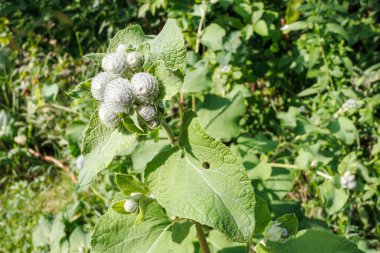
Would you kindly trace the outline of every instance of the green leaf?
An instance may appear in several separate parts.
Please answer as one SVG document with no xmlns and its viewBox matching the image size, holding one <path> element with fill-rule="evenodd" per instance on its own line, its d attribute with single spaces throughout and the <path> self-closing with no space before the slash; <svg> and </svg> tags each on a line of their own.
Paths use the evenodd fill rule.
<svg viewBox="0 0 380 253">
<path fill-rule="evenodd" d="M 150 204 L 144 221 L 136 225 L 135 222 L 137 215 L 133 214 L 127 215 L 120 214 L 110 210 L 104 215 L 100 219 L 96 225 L 91 244 L 93 253 L 134 253 L 138 252 L 151 253 L 176 253 L 180 252 L 189 253 L 193 253 L 193 248 L 192 241 L 195 235 L 195 230 L 191 228 L 189 222 L 175 223 L 168 219 L 160 207 L 155 202 Z"/>
<path fill-rule="evenodd" d="M 261 36 L 268 36 L 269 33 L 267 24 L 266 23 L 264 20 L 259 20 L 254 26 L 254 31 Z"/>
<path fill-rule="evenodd" d="M 150 73 L 156 77 L 159 83 L 160 89 L 159 98 L 165 100 L 169 100 L 175 95 L 178 93 L 179 89 L 182 84 L 182 76 L 180 73 L 174 72 L 170 70 L 165 68 L 165 66 L 164 62 L 160 60 L 151 66 L 148 71 Z"/>
<path fill-rule="evenodd" d="M 116 183 L 120 191 L 127 196 L 128 196 L 132 193 L 142 193 L 144 194 L 149 192 L 148 188 L 136 177 L 130 174 L 116 174 Z"/>
<path fill-rule="evenodd" d="M 202 126 L 206 129 L 206 132 L 210 135 L 215 138 L 222 139 L 222 138 L 229 139 L 235 137 L 239 135 L 241 130 L 239 123 L 242 116 L 245 115 L 246 109 L 244 102 L 245 100 L 242 94 L 236 90 L 234 90 L 225 97 L 226 98 L 211 94 L 206 95 L 203 104 L 198 105 L 198 109 L 197 113 Z"/>
<path fill-rule="evenodd" d="M 84 232 L 82 228 L 78 226 L 74 230 L 70 235 L 69 241 L 70 249 L 70 253 L 76 253 L 83 252 L 84 249 L 88 249 L 90 248 L 91 234 L 90 232 Z M 65 251 L 60 251 L 63 252 Z"/>
<path fill-rule="evenodd" d="M 135 125 L 135 123 L 131 117 L 129 116 L 131 115 L 123 115 L 121 118 L 123 124 L 126 129 L 130 132 L 137 133 L 135 134 L 139 134 L 143 135 L 148 133 L 146 132 Z"/>
<path fill-rule="evenodd" d="M 92 97 L 91 90 L 91 80 L 93 79 L 88 79 L 85 81 L 80 83 L 72 90 L 67 93 L 69 96 L 76 99 L 81 98 L 90 98 Z"/>
<path fill-rule="evenodd" d="M 212 81 L 210 75 L 210 70 L 208 62 L 200 61 L 195 64 L 194 68 L 187 70 L 182 88 L 182 92 L 185 93 L 198 93 L 206 91 L 210 89 L 212 85 Z"/>
<path fill-rule="evenodd" d="M 339 35 L 345 39 L 348 40 L 348 37 L 347 33 L 343 27 L 335 23 L 328 23 L 326 26 L 326 30 L 327 32 L 331 32 Z"/>
<path fill-rule="evenodd" d="M 145 172 L 144 171 L 148 162 L 152 160 L 159 152 L 169 149 L 171 143 L 167 140 L 158 140 L 157 142 L 153 140 L 147 140 L 145 141 L 140 141 L 135 149 L 131 155 L 133 166 L 134 171 L 135 171 L 139 173 Z"/>
<path fill-rule="evenodd" d="M 336 213 L 340 211 L 344 206 L 348 199 L 348 195 L 346 193 L 344 189 L 335 187 L 335 186 L 332 181 L 325 181 L 320 188 L 324 199 L 324 206 L 327 213 L 331 215 Z"/>
<path fill-rule="evenodd" d="M 148 69 L 157 61 L 162 60 L 167 68 L 171 70 L 179 70 L 182 72 L 184 72 L 186 64 L 186 49 L 182 33 L 180 29 L 177 25 L 176 20 L 172 19 L 168 19 L 167 23 L 165 25 L 162 30 L 154 39 L 149 41 L 150 49 L 149 57 L 145 60 L 144 69 Z"/>
<path fill-rule="evenodd" d="M 105 55 L 105 53 L 90 53 L 83 56 L 83 57 L 87 59 L 100 66 L 103 58 Z"/>
<path fill-rule="evenodd" d="M 245 252 L 246 246 L 246 244 L 235 242 L 231 240 L 222 233 L 217 230 L 214 230 L 210 231 L 208 236 L 207 238 L 211 253 L 232 253 Z"/>
<path fill-rule="evenodd" d="M 118 45 L 123 44 L 127 46 L 128 47 L 136 48 L 147 40 L 147 38 L 142 29 L 141 26 L 137 25 L 133 25 L 119 31 L 111 40 L 109 45 L 107 49 L 107 53 L 114 52 L 118 46 Z"/>
<path fill-rule="evenodd" d="M 267 136 L 259 133 L 253 138 L 249 136 L 240 136 L 237 141 L 239 145 L 243 145 L 256 152 L 261 153 L 268 153 L 275 150 L 280 142 L 269 139 Z"/>
<path fill-rule="evenodd" d="M 252 169 L 251 169 L 247 171 L 249 179 L 256 179 L 261 180 L 263 181 L 268 179 L 269 178 L 270 178 L 272 172 L 272 168 L 270 164 L 269 164 L 265 161 L 261 161 L 259 164 Z"/>
<path fill-rule="evenodd" d="M 285 243 L 275 242 L 268 242 L 267 245 L 271 253 L 295 253 L 299 252 L 316 253 L 359 253 L 363 252 L 359 250 L 355 244 L 347 240 L 343 237 L 339 236 L 329 232 L 317 230 L 304 230 L 297 233 L 297 235 L 293 238 L 289 238 Z"/>
<path fill-rule="evenodd" d="M 298 10 L 302 3 L 302 0 L 289 0 L 287 4 L 287 6 L 285 18 L 287 23 L 291 23 L 295 22 L 298 18 L 300 14 Z"/>
<path fill-rule="evenodd" d="M 283 227 L 287 229 L 290 236 L 296 234 L 298 229 L 298 220 L 295 214 L 285 214 L 277 219 L 277 221 L 281 223 L 281 227 Z"/>
<path fill-rule="evenodd" d="M 267 225 L 271 220 L 271 215 L 267 204 L 265 200 L 259 196 L 257 195 L 256 197 L 255 214 L 256 225 L 254 230 L 255 234 L 261 234 L 264 230 Z"/>
<path fill-rule="evenodd" d="M 223 39 L 226 34 L 226 31 L 220 26 L 214 23 L 212 23 L 204 29 L 203 34 L 201 38 L 201 43 L 206 46 L 213 51 L 223 50 Z"/>
<path fill-rule="evenodd" d="M 289 106 L 288 112 L 281 112 L 277 113 L 277 118 L 280 119 L 281 123 L 282 126 L 285 127 L 292 129 L 296 127 L 297 125 L 297 120 L 296 118 L 298 114 L 299 116 L 299 109 L 295 107 L 291 106 L 290 108 Z"/>
<path fill-rule="evenodd" d="M 297 21 L 295 22 L 294 22 L 283 27 L 282 30 L 286 32 L 289 31 L 295 31 L 304 29 L 308 28 L 308 23 L 305 21 Z"/>
<path fill-rule="evenodd" d="M 106 128 L 99 120 L 98 115 L 98 111 L 96 110 L 91 117 L 89 125 L 85 133 L 83 141 L 83 145 L 84 165 L 80 172 L 78 180 L 79 182 L 79 186 L 82 187 L 90 183 L 100 171 L 104 170 L 110 163 L 114 157 L 118 155 L 132 145 L 136 136 L 128 132 L 125 129 L 121 124 L 115 128 Z"/>
<path fill-rule="evenodd" d="M 125 200 L 119 200 L 121 201 L 114 202 L 111 206 L 112 209 L 116 212 L 122 214 L 128 214 L 125 210 L 124 208 Z"/>
<path fill-rule="evenodd" d="M 352 121 L 349 119 L 345 117 L 339 117 L 338 119 L 331 122 L 329 126 L 330 131 L 334 134 L 335 134 L 337 138 L 341 140 L 348 145 L 352 145 L 357 137 L 358 137 L 358 133 L 356 128 Z"/>
<path fill-rule="evenodd" d="M 180 147 L 174 147 L 167 151 L 161 153 L 148 164 L 145 174 L 147 184 L 159 202 L 166 210 L 169 216 L 175 216 L 192 219 L 200 223 L 217 229 L 236 241 L 245 241 L 250 238 L 254 230 L 255 224 L 254 210 L 255 206 L 255 197 L 253 189 L 242 164 L 230 151 L 224 144 L 208 136 L 201 126 L 194 113 L 188 111 L 184 116 L 183 127 L 179 140 Z"/>
</svg>

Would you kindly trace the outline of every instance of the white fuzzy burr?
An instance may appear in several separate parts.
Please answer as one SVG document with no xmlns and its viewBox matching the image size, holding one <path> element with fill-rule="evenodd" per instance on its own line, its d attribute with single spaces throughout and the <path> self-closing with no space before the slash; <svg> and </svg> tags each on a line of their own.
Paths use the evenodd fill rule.
<svg viewBox="0 0 380 253">
<path fill-rule="evenodd" d="M 109 83 L 106 88 L 105 91 L 104 97 L 104 101 L 111 110 L 116 113 L 120 113 L 124 112 L 130 107 L 133 102 L 134 96 L 133 98 L 133 93 L 132 91 L 130 82 L 126 79 L 122 78 L 117 78 Z"/>
<path fill-rule="evenodd" d="M 114 74 L 106 72 L 101 72 L 94 77 L 91 82 L 91 91 L 92 95 L 95 99 L 99 101 L 103 101 L 105 87 L 113 80 L 117 78 L 118 76 Z"/>
<path fill-rule="evenodd" d="M 134 75 L 131 80 L 132 87 L 135 98 L 141 103 L 151 103 L 157 98 L 159 89 L 158 84 L 158 80 L 152 75 L 148 73 L 144 72 L 141 72 Z"/>
</svg>

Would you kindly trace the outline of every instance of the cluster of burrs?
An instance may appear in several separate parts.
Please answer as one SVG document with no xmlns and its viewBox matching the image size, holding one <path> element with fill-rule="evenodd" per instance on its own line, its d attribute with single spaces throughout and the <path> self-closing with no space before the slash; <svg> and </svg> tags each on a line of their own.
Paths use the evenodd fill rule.
<svg viewBox="0 0 380 253">
<path fill-rule="evenodd" d="M 99 73 L 92 79 L 91 86 L 91 92 L 93 97 L 102 103 L 99 108 L 99 119 L 106 127 L 115 127 L 120 119 L 119 114 L 125 113 L 128 114 L 133 114 L 134 110 L 142 118 L 149 127 L 154 128 L 159 125 L 159 121 L 156 104 L 159 92 L 159 87 L 158 80 L 151 74 L 144 72 L 140 72 L 144 63 L 144 57 L 140 52 L 134 51 L 127 52 L 127 47 L 124 45 L 119 45 L 115 52 L 106 54 L 102 60 L 102 68 L 104 72 Z M 129 81 L 125 74 L 129 72 L 132 77 Z"/>
</svg>

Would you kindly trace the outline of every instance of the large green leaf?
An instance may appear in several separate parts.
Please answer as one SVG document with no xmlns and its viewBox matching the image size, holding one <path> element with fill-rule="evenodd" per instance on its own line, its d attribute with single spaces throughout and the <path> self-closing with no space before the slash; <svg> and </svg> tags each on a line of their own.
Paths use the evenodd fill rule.
<svg viewBox="0 0 380 253">
<path fill-rule="evenodd" d="M 351 120 L 345 117 L 339 117 L 338 119 L 331 122 L 329 126 L 329 130 L 338 138 L 348 145 L 352 145 L 354 142 L 357 137 L 358 139 L 358 134 L 357 130 L 355 126 Z"/>
<path fill-rule="evenodd" d="M 135 149 L 131 155 L 133 166 L 134 171 L 138 172 L 139 173 L 143 173 L 146 167 L 147 163 L 153 159 L 161 150 L 165 150 L 169 148 L 171 143 L 167 140 L 158 140 L 157 142 L 153 140 L 146 140 L 144 141 L 140 141 Z"/>
<path fill-rule="evenodd" d="M 184 42 L 183 36 L 181 31 L 177 25 L 176 20 L 172 19 L 168 19 L 167 23 L 165 25 L 162 30 L 153 40 L 149 41 L 150 50 L 149 55 L 144 65 L 144 69 L 147 69 L 157 61 L 162 60 L 167 68 L 174 70 L 179 70 L 184 72 L 186 64 L 186 48 Z"/>
<path fill-rule="evenodd" d="M 218 25 L 214 23 L 212 23 L 204 29 L 202 38 L 201 39 L 202 44 L 214 51 L 222 50 L 223 48 L 223 39 L 226 34 L 226 32 L 223 28 Z"/>
<path fill-rule="evenodd" d="M 191 227 L 191 222 L 175 223 L 168 219 L 161 209 L 155 202 L 149 205 L 144 221 L 135 225 L 135 221 L 138 216 L 133 214 L 127 215 L 120 214 L 110 209 L 104 216 L 102 216 L 96 225 L 91 243 L 92 247 L 92 252 L 97 253 L 135 253 L 139 252 L 150 253 L 178 253 L 176 252 L 193 253 L 193 248 L 192 241 L 195 235 L 195 231 Z"/>
<path fill-rule="evenodd" d="M 240 133 L 241 128 L 240 127 L 239 122 L 241 118 L 246 112 L 246 108 L 244 102 L 244 98 L 242 94 L 236 90 L 230 93 L 226 98 L 220 97 L 216 95 L 210 94 L 206 95 L 203 103 L 199 105 L 198 113 L 201 124 L 206 130 L 208 134 L 215 138 L 222 139 L 222 138 L 229 139 L 238 136 Z"/>
<path fill-rule="evenodd" d="M 284 243 L 276 242 L 268 242 L 267 247 L 269 248 L 269 252 L 274 253 L 296 253 L 300 252 L 315 253 L 358 253 L 362 252 L 357 247 L 355 244 L 347 240 L 343 237 L 336 235 L 326 231 L 316 230 L 304 230 L 297 233 L 297 235 L 293 238 L 291 238 Z"/>
<path fill-rule="evenodd" d="M 97 174 L 108 166 L 114 157 L 120 154 L 133 144 L 136 136 L 128 132 L 120 125 L 116 128 L 107 128 L 99 121 L 98 112 L 96 109 L 90 120 L 88 128 L 85 133 L 83 143 L 83 154 L 85 157 L 84 165 L 79 175 L 79 186 L 82 187 L 90 183 L 95 178 Z"/>
<path fill-rule="evenodd" d="M 331 215 L 340 211 L 348 200 L 348 196 L 343 188 L 338 189 L 331 181 L 326 181 L 322 184 L 321 188 L 321 192 L 324 198 L 325 206 L 326 211 Z"/>
<path fill-rule="evenodd" d="M 179 141 L 179 147 L 175 147 L 156 156 L 147 166 L 145 177 L 148 185 L 160 204 L 164 207 L 170 216 L 176 216 L 195 220 L 202 224 L 218 229 L 233 239 L 240 241 L 244 241 L 250 238 L 254 230 L 255 224 L 255 197 L 253 189 L 242 164 L 223 143 L 208 136 L 193 112 L 187 112 L 184 116 L 183 127 Z"/>
<path fill-rule="evenodd" d="M 142 29 L 141 26 L 137 25 L 133 25 L 119 31 L 111 40 L 109 45 L 107 49 L 107 53 L 112 52 L 114 52 L 118 46 L 118 45 L 123 44 L 129 47 L 137 48 L 140 44 L 144 43 L 147 39 L 147 38 Z"/>
<path fill-rule="evenodd" d="M 175 72 L 168 69 L 166 69 L 164 62 L 160 60 L 161 61 L 158 61 L 149 68 L 148 72 L 155 76 L 157 79 L 159 83 L 160 89 L 159 98 L 165 100 L 170 100 L 173 96 L 177 94 L 182 83 L 182 78 L 180 74 L 181 73 L 176 73 L 177 71 Z"/>
<path fill-rule="evenodd" d="M 212 85 L 212 81 L 209 73 L 210 71 L 209 65 L 208 63 L 203 61 L 200 61 L 195 64 L 193 68 L 186 71 L 186 74 L 182 88 L 182 92 L 185 93 L 197 93 L 205 91 L 210 89 Z"/>
</svg>

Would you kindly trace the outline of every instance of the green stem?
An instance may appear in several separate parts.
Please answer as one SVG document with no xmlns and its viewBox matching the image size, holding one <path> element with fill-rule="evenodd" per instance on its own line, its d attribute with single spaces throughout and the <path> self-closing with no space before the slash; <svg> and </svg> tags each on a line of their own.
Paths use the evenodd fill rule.
<svg viewBox="0 0 380 253">
<path fill-rule="evenodd" d="M 176 146 L 177 144 L 177 139 L 174 134 L 171 128 L 168 124 L 164 118 L 162 118 L 161 121 L 161 125 L 163 129 L 164 129 L 167 134 L 169 139 L 170 139 L 171 143 L 172 146 Z"/>
<path fill-rule="evenodd" d="M 207 242 L 206 237 L 205 235 L 201 224 L 195 221 L 192 222 L 194 223 L 196 228 L 197 236 L 200 246 L 201 249 L 203 253 L 210 253 L 210 250 Z"/>
<path fill-rule="evenodd" d="M 268 164 L 272 167 L 283 168 L 297 169 L 297 166 L 296 165 L 286 164 L 272 163 Z"/>
<path fill-rule="evenodd" d="M 95 194 L 97 196 L 104 201 L 104 202 L 108 207 L 108 200 L 99 193 L 94 187 L 90 186 L 91 189 Z"/>
</svg>

